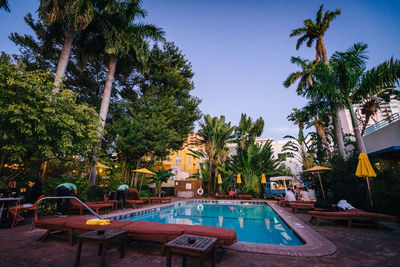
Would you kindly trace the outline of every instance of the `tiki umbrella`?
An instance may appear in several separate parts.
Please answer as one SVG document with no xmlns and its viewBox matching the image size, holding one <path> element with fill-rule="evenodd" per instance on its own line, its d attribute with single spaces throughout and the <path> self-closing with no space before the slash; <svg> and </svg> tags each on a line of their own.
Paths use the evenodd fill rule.
<svg viewBox="0 0 400 267">
<path fill-rule="evenodd" d="M 361 177 L 366 178 L 367 184 L 370 200 L 371 206 L 373 206 L 373 204 L 370 190 L 369 177 L 376 177 L 376 174 L 373 168 L 372 167 L 370 162 L 366 153 L 360 153 L 359 157 L 359 161 L 357 167 L 355 175 L 359 177 Z"/>
<path fill-rule="evenodd" d="M 317 173 L 319 180 L 321 188 L 323 194 L 323 198 L 325 199 L 325 195 L 321 179 L 320 174 L 320 173 L 328 170 L 332 170 L 331 168 L 320 166 L 315 166 L 311 168 L 310 168 L 304 171 L 309 172 Z"/>
<path fill-rule="evenodd" d="M 154 173 L 149 170 L 145 168 L 140 168 L 142 169 L 133 170 L 133 172 L 141 173 L 143 174 L 154 175 Z M 139 192 L 140 193 L 143 181 L 143 178 L 141 181 Z"/>
</svg>

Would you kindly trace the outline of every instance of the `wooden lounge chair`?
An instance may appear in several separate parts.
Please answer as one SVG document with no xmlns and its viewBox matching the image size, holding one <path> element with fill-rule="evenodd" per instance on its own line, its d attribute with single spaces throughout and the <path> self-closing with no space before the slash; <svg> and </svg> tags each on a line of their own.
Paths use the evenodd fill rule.
<svg viewBox="0 0 400 267">
<path fill-rule="evenodd" d="M 379 221 L 398 222 L 397 218 L 394 216 L 384 214 L 367 212 L 357 209 L 352 209 L 350 210 L 340 211 L 336 212 L 320 211 L 310 211 L 307 213 L 311 215 L 310 222 L 316 219 L 316 225 L 319 226 L 322 219 L 335 220 L 342 220 L 347 221 L 347 227 L 351 228 L 353 221 L 359 221 L 372 223 L 380 228 Z"/>
<path fill-rule="evenodd" d="M 250 195 L 238 195 L 238 198 L 244 200 L 251 200 L 252 198 L 252 196 Z"/>
<path fill-rule="evenodd" d="M 171 198 L 169 197 L 151 197 L 150 200 L 152 203 L 169 203 L 171 202 Z"/>
<path fill-rule="evenodd" d="M 218 199 L 223 199 L 227 198 L 227 195 L 215 195 L 215 198 Z"/>
<path fill-rule="evenodd" d="M 100 210 L 105 210 L 106 213 L 108 213 L 109 209 L 112 209 L 114 205 L 111 203 L 104 203 L 100 204 L 97 202 L 85 202 L 85 206 L 86 205 L 97 213 L 99 213 Z M 72 209 L 79 210 L 81 216 L 83 215 L 83 211 L 88 209 L 81 204 L 81 203 L 74 199 L 70 199 L 70 208 Z"/>
<path fill-rule="evenodd" d="M 16 224 L 16 218 L 19 211 L 24 211 L 35 210 L 38 202 L 41 199 L 45 197 L 45 195 L 40 195 L 39 197 L 33 205 L 28 207 L 25 207 L 22 205 L 17 206 L 14 214 L 13 221 L 11 227 L 12 229 Z"/>
<path fill-rule="evenodd" d="M 289 204 L 292 209 L 292 213 L 297 213 L 298 210 L 312 210 L 314 207 L 314 203 L 297 202 L 289 202 Z"/>
</svg>

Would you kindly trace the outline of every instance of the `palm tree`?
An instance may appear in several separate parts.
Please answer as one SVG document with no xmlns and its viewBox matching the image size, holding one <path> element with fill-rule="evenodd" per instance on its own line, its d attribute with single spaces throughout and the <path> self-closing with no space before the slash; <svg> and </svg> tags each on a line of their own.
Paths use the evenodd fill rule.
<svg viewBox="0 0 400 267">
<path fill-rule="evenodd" d="M 38 10 L 39 16 L 45 23 L 49 25 L 56 22 L 61 23 L 65 29 L 65 38 L 58 63 L 54 82 L 55 86 L 54 90 L 58 91 L 63 77 L 64 77 L 70 56 L 75 32 L 84 29 L 90 24 L 94 17 L 94 9 L 93 0 L 41 0 Z"/>
<path fill-rule="evenodd" d="M 208 159 L 209 166 L 208 167 L 208 195 L 211 196 L 216 186 L 212 178 L 212 168 L 215 163 L 217 156 L 221 154 L 226 148 L 226 143 L 232 139 L 234 127 L 231 127 L 231 124 L 225 122 L 225 117 L 221 116 L 220 118 L 214 117 L 213 118 L 209 115 L 204 115 L 203 120 L 199 123 L 200 129 L 198 134 L 202 139 L 200 143 L 205 144 L 205 148 Z"/>
<path fill-rule="evenodd" d="M 246 145 L 252 144 L 255 142 L 255 138 L 261 135 L 263 131 L 264 125 L 264 121 L 262 117 L 258 118 L 255 122 L 251 121 L 253 120 L 245 114 L 241 113 L 241 118 L 239 124 L 235 129 L 235 135 L 237 136 L 238 144 L 238 149 L 245 150 Z"/>
<path fill-rule="evenodd" d="M 283 84 L 287 88 L 298 81 L 297 91 L 298 95 L 301 95 L 311 99 L 311 102 L 314 103 L 315 101 L 315 96 L 319 93 L 315 91 L 313 86 L 315 78 L 314 79 L 315 70 L 317 63 L 316 61 L 311 62 L 307 60 L 302 59 L 298 57 L 292 57 L 291 62 L 301 67 L 301 70 L 290 74 Z M 319 137 L 320 137 L 328 152 L 330 152 L 329 145 L 325 133 L 324 124 L 320 120 L 317 115 L 314 118 L 314 125 L 317 133 Z"/>
<path fill-rule="evenodd" d="M 0 0 L 0 9 L 4 9 L 5 11 L 10 12 L 9 3 L 8 5 L 8 0 Z"/>
<path fill-rule="evenodd" d="M 331 23 L 337 16 L 341 14 L 341 10 L 337 8 L 334 12 L 327 10 L 323 15 L 323 5 L 321 5 L 317 13 L 316 17 L 315 22 L 310 19 L 307 19 L 303 21 L 304 26 L 300 28 L 294 29 L 290 35 L 290 37 L 301 36 L 297 41 L 296 48 L 297 51 L 304 42 L 306 42 L 307 47 L 311 47 L 316 40 L 316 47 L 315 45 L 316 52 L 316 56 L 315 60 L 318 62 L 322 59 L 325 65 L 329 64 L 329 60 L 327 54 L 325 45 L 323 41 L 323 38 Z"/>
<path fill-rule="evenodd" d="M 118 58 L 125 58 L 134 55 L 138 58 L 142 58 L 146 56 L 148 49 L 147 39 L 151 39 L 156 41 L 163 40 L 164 32 L 160 29 L 151 24 L 133 23 L 137 19 L 143 18 L 147 15 L 146 11 L 141 8 L 141 2 L 137 0 L 118 1 L 112 0 L 99 1 L 102 3 L 99 9 L 103 13 L 99 14 L 97 22 L 101 28 L 105 41 L 105 51 L 109 58 L 108 71 L 99 113 L 102 120 L 102 125 L 104 129 L 111 97 L 112 86 L 115 74 Z M 96 174 L 96 169 L 94 166 L 90 179 L 93 185 Z M 97 155 L 94 155 L 94 161 L 97 161 Z M 100 131 L 103 129 L 99 129 L 99 136 L 101 140 Z"/>
<path fill-rule="evenodd" d="M 395 87 L 399 83 L 400 73 L 400 61 L 391 59 L 368 71 L 365 71 L 368 58 L 367 53 L 368 44 L 360 43 L 355 44 L 345 52 L 335 52 L 332 57 L 331 62 L 332 69 L 335 73 L 339 89 L 343 102 L 349 110 L 356 140 L 358 150 L 361 152 L 366 152 L 366 150 L 357 119 L 352 105 L 362 102 L 361 101 L 369 96 L 378 94 L 381 90 Z"/>
<path fill-rule="evenodd" d="M 288 121 L 294 122 L 294 124 L 298 125 L 299 129 L 298 139 L 301 143 L 304 139 L 304 134 L 303 130 L 306 123 L 308 123 L 309 119 L 309 115 L 307 113 L 304 109 L 302 110 L 296 108 L 292 108 L 293 112 L 288 115 L 287 117 Z"/>
</svg>

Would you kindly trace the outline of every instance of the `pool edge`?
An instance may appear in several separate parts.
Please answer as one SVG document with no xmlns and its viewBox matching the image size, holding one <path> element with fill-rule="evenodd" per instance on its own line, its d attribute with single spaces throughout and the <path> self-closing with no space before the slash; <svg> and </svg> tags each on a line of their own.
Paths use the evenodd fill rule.
<svg viewBox="0 0 400 267">
<path fill-rule="evenodd" d="M 314 257 L 331 255 L 336 252 L 336 247 L 330 241 L 302 222 L 293 215 L 278 205 L 274 201 L 264 200 L 229 200 L 233 202 L 246 203 L 267 203 L 281 218 L 298 236 L 305 244 L 298 246 L 273 245 L 257 243 L 243 242 L 238 242 L 226 248 L 227 250 L 231 250 L 255 253 L 270 254 L 292 256 L 301 256 Z M 219 203 L 219 200 L 191 199 L 186 200 L 182 200 L 166 204 L 162 204 L 150 207 L 146 207 L 129 212 L 125 212 L 120 214 L 107 216 L 107 219 L 115 220 L 122 219 L 150 212 L 157 211 L 168 208 L 172 206 L 190 201 L 199 201 L 211 203 Z"/>
</svg>

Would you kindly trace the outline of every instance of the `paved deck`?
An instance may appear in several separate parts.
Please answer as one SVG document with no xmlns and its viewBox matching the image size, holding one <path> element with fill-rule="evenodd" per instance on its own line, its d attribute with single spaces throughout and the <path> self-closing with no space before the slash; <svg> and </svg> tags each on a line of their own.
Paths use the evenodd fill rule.
<svg viewBox="0 0 400 267">
<path fill-rule="evenodd" d="M 316 231 L 333 243 L 337 247 L 337 252 L 331 256 L 313 257 L 300 257 L 251 253 L 229 250 L 218 266 L 316 266 L 335 266 L 339 265 L 346 266 L 400 266 L 400 230 L 381 230 L 372 227 L 356 226 L 350 229 L 343 225 L 330 222 L 326 222 L 319 228 L 308 222 L 309 216 L 303 212 L 294 215 L 302 222 Z M 34 241 L 43 234 L 44 230 L 36 229 L 29 232 L 29 225 L 25 224 L 12 229 L 0 229 L 0 265 L 4 267 L 9 266 L 72 266 L 77 246 L 70 247 L 64 240 L 49 239 L 46 243 Z M 166 257 L 159 257 L 160 245 L 156 243 L 146 242 L 132 242 L 128 244 L 127 256 L 123 259 L 119 259 L 119 254 L 114 247 L 107 254 L 107 266 L 166 266 Z M 100 259 L 97 255 L 97 248 L 85 245 L 81 258 L 81 266 L 96 266 L 100 265 Z M 181 266 L 181 258 L 176 257 L 172 259 L 173 266 Z M 199 264 L 196 259 L 188 258 L 188 266 L 195 266 Z M 290 212 L 290 207 L 285 209 Z"/>
</svg>

